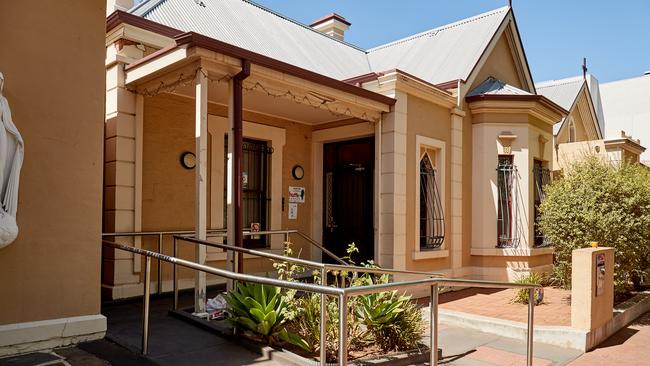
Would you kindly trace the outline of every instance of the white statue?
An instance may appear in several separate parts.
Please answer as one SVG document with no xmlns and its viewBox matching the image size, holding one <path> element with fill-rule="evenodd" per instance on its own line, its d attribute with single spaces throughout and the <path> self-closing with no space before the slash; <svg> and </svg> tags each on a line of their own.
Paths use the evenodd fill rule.
<svg viewBox="0 0 650 366">
<path fill-rule="evenodd" d="M 18 228 L 16 219 L 18 198 L 19 177 L 24 155 L 24 144 L 20 134 L 13 122 L 8 102 L 3 94 L 4 76 L 0 72 L 0 120 L 3 124 L 0 127 L 0 248 L 4 247 L 12 243 L 16 238 L 18 234 Z"/>
</svg>

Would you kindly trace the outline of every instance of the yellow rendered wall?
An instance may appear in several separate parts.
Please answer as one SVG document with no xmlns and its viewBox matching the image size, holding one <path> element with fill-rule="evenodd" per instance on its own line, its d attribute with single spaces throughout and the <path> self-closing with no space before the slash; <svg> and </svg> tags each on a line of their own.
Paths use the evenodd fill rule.
<svg viewBox="0 0 650 366">
<path fill-rule="evenodd" d="M 142 213 L 142 231 L 171 230 L 194 230 L 194 219 L 195 171 L 184 169 L 180 164 L 180 155 L 185 151 L 195 151 L 194 126 L 194 100 L 167 94 L 162 94 L 149 98 L 145 98 L 144 107 Z M 288 121 L 273 117 L 245 111 L 243 120 L 263 125 L 277 127 L 285 129 L 286 142 L 282 152 L 283 167 L 272 166 L 271 175 L 282 174 L 282 194 L 285 198 L 284 212 L 271 212 L 271 215 L 282 215 L 281 228 L 298 229 L 309 234 L 311 230 L 311 212 L 313 199 L 311 183 L 311 136 L 312 126 Z M 306 196 L 305 203 L 299 204 L 298 220 L 288 220 L 286 197 L 289 186 L 302 186 L 306 188 Z M 271 261 L 251 258 L 246 260 L 244 266 L 246 272 L 262 272 L 272 270 Z M 296 251 L 302 251 L 300 257 L 310 259 L 310 248 L 305 241 L 293 235 Z M 225 107 L 210 103 L 208 110 L 210 115 L 226 117 L 228 112 Z M 291 177 L 291 168 L 297 164 L 303 165 L 305 177 L 298 182 Z M 188 243 L 180 246 L 180 257 L 194 259 L 194 249 Z M 165 266 L 163 270 L 163 279 L 171 279 L 171 269 Z M 164 253 L 171 254 L 171 239 L 165 242 Z M 150 240 L 143 243 L 144 247 L 154 248 L 156 244 L 155 240 Z M 209 265 L 224 267 L 225 261 L 210 261 Z M 181 271 L 181 277 L 191 277 L 190 271 Z M 209 178 L 223 180 L 223 175 L 213 175 Z M 155 265 L 152 269 L 153 276 L 156 276 Z"/>
<path fill-rule="evenodd" d="M 451 117 L 450 110 L 411 95 L 408 98 L 408 107 L 406 174 L 406 268 L 414 270 L 428 271 L 451 268 L 451 257 L 413 260 L 413 254 L 420 242 L 416 232 L 416 221 L 420 219 L 416 214 L 416 207 L 420 205 L 416 200 L 416 181 L 419 177 L 419 155 L 416 155 L 416 135 L 424 136 L 445 142 L 445 187 L 444 198 L 445 228 L 445 240 L 442 249 L 451 251 L 451 145 Z"/>
<path fill-rule="evenodd" d="M 9 101 L 14 121 L 25 142 L 25 155 L 20 180 L 18 214 L 19 236 L 15 242 L 0 250 L 0 324 L 7 324 L 84 315 L 98 314 L 100 310 L 100 240 L 102 217 L 102 166 L 104 118 L 105 82 L 105 0 L 44 0 L 36 3 L 29 1 L 0 1 L 0 70 L 5 76 L 4 94 Z"/>
</svg>

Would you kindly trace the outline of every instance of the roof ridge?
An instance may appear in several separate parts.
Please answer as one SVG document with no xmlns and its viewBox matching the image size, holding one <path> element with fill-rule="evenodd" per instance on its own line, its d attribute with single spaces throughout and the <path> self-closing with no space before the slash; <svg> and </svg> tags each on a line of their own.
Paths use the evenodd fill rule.
<svg viewBox="0 0 650 366">
<path fill-rule="evenodd" d="M 571 84 L 574 83 L 583 82 L 586 80 L 583 80 L 582 76 L 572 76 L 574 77 L 570 77 L 556 80 L 548 80 L 537 83 L 535 85 L 536 88 L 543 88 L 552 87 Z"/>
<path fill-rule="evenodd" d="M 411 41 L 426 36 L 434 36 L 439 32 L 463 25 L 480 19 L 495 15 L 509 9 L 508 5 L 503 7 L 499 8 L 473 16 L 466 18 L 464 18 L 454 22 L 442 25 L 438 27 L 427 30 L 423 32 L 408 36 L 407 37 L 368 49 L 366 53 L 369 53 Z"/>
</svg>

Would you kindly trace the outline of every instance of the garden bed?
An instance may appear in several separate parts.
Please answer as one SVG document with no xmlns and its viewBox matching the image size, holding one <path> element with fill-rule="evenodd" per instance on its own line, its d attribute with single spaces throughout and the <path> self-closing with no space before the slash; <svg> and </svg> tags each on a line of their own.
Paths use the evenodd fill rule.
<svg viewBox="0 0 650 366">
<path fill-rule="evenodd" d="M 320 365 L 319 357 L 313 353 L 309 353 L 295 346 L 288 344 L 284 344 L 272 347 L 265 344 L 255 339 L 242 334 L 235 334 L 235 328 L 225 320 L 209 320 L 197 317 L 192 315 L 193 308 L 186 308 L 177 311 L 169 310 L 170 315 L 198 326 L 203 329 L 219 335 L 246 348 L 251 351 L 286 365 Z M 429 347 L 421 344 L 421 348 L 409 351 L 391 352 L 377 356 L 381 351 L 375 346 L 360 350 L 350 352 L 348 358 L 350 365 L 367 365 L 382 366 L 386 365 L 397 366 L 423 363 L 429 360 Z M 327 365 L 336 365 L 335 361 Z M 441 350 L 439 350 L 439 359 L 441 356 Z"/>
</svg>

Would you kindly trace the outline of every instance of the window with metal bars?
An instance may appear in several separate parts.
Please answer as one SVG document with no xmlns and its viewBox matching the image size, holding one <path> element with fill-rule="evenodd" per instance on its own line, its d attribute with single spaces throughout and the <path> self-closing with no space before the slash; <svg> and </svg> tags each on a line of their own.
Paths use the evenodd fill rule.
<svg viewBox="0 0 650 366">
<path fill-rule="evenodd" d="M 498 198 L 497 235 L 497 248 L 516 247 L 519 241 L 516 226 L 516 210 L 515 201 L 516 179 L 517 172 L 512 155 L 500 155 L 498 159 L 497 172 Z"/>
<path fill-rule="evenodd" d="M 543 162 L 539 160 L 534 160 L 533 171 L 534 183 L 535 187 L 534 192 L 534 234 L 535 232 L 534 245 L 537 247 L 549 246 L 551 244 L 548 238 L 543 235 L 539 229 L 538 222 L 540 216 L 539 211 L 539 206 L 544 198 L 544 188 L 551 180 L 550 170 L 544 166 Z"/>
<path fill-rule="evenodd" d="M 420 162 L 420 250 L 427 250 L 440 248 L 444 241 L 445 231 L 444 214 L 437 179 L 436 172 L 428 153 L 425 153 Z"/>
</svg>

